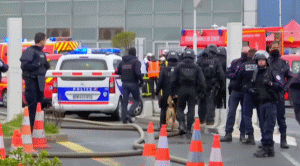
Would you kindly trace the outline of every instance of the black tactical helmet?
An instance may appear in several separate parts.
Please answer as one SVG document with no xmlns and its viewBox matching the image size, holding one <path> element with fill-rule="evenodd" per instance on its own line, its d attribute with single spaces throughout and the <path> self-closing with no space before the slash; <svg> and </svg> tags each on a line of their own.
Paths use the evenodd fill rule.
<svg viewBox="0 0 300 166">
<path fill-rule="evenodd" d="M 187 59 L 187 58 L 195 60 L 193 59 L 195 59 L 195 55 L 193 50 L 192 49 L 189 49 L 185 50 L 185 51 L 183 55 L 183 59 Z"/>
<path fill-rule="evenodd" d="M 174 51 L 170 51 L 168 54 L 167 59 L 167 61 L 174 61 L 178 62 L 179 61 L 179 57 L 178 53 Z"/>
<path fill-rule="evenodd" d="M 269 55 L 266 51 L 262 50 L 260 50 L 256 52 L 254 56 L 254 58 L 257 62 L 259 59 L 266 59 L 266 61 L 269 57 Z"/>
<path fill-rule="evenodd" d="M 226 57 L 227 53 L 227 52 L 225 48 L 223 47 L 219 47 L 218 50 L 217 54 L 221 55 L 225 55 Z"/>
<path fill-rule="evenodd" d="M 216 45 L 212 44 L 211 44 L 206 48 L 210 53 L 215 54 L 218 52 L 218 49 Z"/>
</svg>

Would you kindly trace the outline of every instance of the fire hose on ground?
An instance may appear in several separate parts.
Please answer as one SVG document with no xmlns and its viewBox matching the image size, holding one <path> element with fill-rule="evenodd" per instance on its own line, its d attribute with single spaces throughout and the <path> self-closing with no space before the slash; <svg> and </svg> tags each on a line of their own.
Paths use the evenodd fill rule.
<svg viewBox="0 0 300 166">
<path fill-rule="evenodd" d="M 142 155 L 143 149 L 143 144 L 142 144 L 145 140 L 145 135 L 144 131 L 139 125 L 135 124 L 115 124 L 102 122 L 98 122 L 86 120 L 76 119 L 67 118 L 63 118 L 62 121 L 66 122 L 81 123 L 91 125 L 96 125 L 92 127 L 87 127 L 71 126 L 63 127 L 61 128 L 76 129 L 93 129 L 114 130 L 131 130 L 135 131 L 137 130 L 140 134 L 140 138 L 134 142 L 133 148 L 134 149 L 130 151 L 114 152 L 98 152 L 86 153 L 64 152 L 49 152 L 49 158 L 57 157 L 62 158 L 94 158 L 98 157 L 101 158 L 116 157 L 120 157 L 135 156 Z M 186 164 L 187 160 L 182 158 L 177 157 L 170 155 L 171 162 L 182 164 Z M 171 132 L 173 133 L 168 133 L 168 137 L 174 136 L 178 135 L 178 132 Z M 159 139 L 159 135 L 155 134 L 155 139 Z M 0 112 L 1 115 L 7 115 L 6 113 Z M 33 157 L 36 157 L 36 154 L 32 154 Z"/>
</svg>

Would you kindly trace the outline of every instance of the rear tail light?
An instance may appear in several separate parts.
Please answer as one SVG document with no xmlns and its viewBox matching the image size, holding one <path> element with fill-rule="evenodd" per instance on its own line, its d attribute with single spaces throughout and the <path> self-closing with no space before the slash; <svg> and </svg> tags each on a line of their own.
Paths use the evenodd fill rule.
<svg viewBox="0 0 300 166">
<path fill-rule="evenodd" d="M 57 89 L 58 85 L 57 82 L 57 78 L 54 78 L 53 81 L 53 93 L 57 93 Z"/>
<path fill-rule="evenodd" d="M 114 77 L 110 77 L 109 82 L 109 92 L 111 93 L 115 93 L 115 78 Z"/>
</svg>

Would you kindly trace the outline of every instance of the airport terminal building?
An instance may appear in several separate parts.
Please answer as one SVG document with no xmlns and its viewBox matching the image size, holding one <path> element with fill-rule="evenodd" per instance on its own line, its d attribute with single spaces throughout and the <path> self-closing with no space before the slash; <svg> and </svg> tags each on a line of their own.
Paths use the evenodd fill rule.
<svg viewBox="0 0 300 166">
<path fill-rule="evenodd" d="M 111 48 L 110 39 L 117 33 L 123 31 L 133 31 L 137 33 L 138 37 L 146 39 L 146 52 L 153 52 L 157 54 L 159 48 L 164 47 L 174 47 L 179 46 L 181 31 L 183 29 L 193 29 L 194 9 L 193 5 L 193 0 L 0 0 L 0 38 L 6 38 L 7 18 L 12 17 L 23 17 L 23 38 L 31 40 L 36 32 L 42 32 L 46 33 L 48 37 L 71 37 L 75 40 L 80 42 L 81 46 Z M 279 26 L 279 0 L 270 1 L 260 0 L 202 0 L 201 4 L 197 8 L 197 29 L 209 29 L 215 27 L 212 25 L 226 26 L 228 22 L 241 22 L 246 26 Z M 293 18 L 300 22 L 300 10 L 298 13 L 295 6 L 300 8 L 300 3 L 295 0 L 286 0 L 282 5 L 282 11 L 286 8 L 287 12 L 282 12 L 282 26 L 286 24 Z M 291 6 L 293 10 L 288 10 Z"/>
</svg>

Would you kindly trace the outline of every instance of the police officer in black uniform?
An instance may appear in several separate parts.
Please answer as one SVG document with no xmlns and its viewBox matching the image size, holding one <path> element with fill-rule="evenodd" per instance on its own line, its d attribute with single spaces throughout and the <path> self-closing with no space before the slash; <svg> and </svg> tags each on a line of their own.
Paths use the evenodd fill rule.
<svg viewBox="0 0 300 166">
<path fill-rule="evenodd" d="M 214 45 L 210 45 L 205 50 L 203 54 L 200 58 L 197 59 L 197 64 L 202 70 L 204 74 L 206 82 L 207 88 L 205 93 L 201 94 L 200 94 L 199 98 L 198 113 L 200 120 L 202 124 L 205 120 L 207 125 L 213 125 L 214 123 L 215 111 L 215 105 L 214 103 L 217 93 L 221 87 L 225 86 L 225 74 L 219 61 L 215 58 L 215 54 L 217 53 L 217 47 Z"/>
<path fill-rule="evenodd" d="M 293 78 L 293 74 L 290 70 L 290 68 L 288 62 L 281 58 L 279 57 L 281 56 L 280 54 L 279 47 L 277 43 L 272 43 L 270 46 L 270 54 L 269 61 L 270 67 L 271 67 L 279 72 L 281 79 L 289 81 Z M 281 148 L 289 148 L 289 147 L 286 140 L 286 131 L 287 127 L 285 117 L 285 105 L 284 94 L 286 90 L 287 92 L 287 87 L 285 87 L 280 96 L 281 98 L 281 100 L 276 104 L 277 112 L 277 121 L 279 128 L 279 129 L 281 136 Z"/>
<path fill-rule="evenodd" d="M 257 67 L 257 63 L 256 62 L 253 58 L 253 54 L 249 53 L 250 51 L 250 49 L 247 55 L 247 59 L 246 62 L 242 65 L 237 74 L 237 79 L 241 82 L 242 86 L 243 100 L 242 108 L 243 116 L 245 127 L 245 133 L 248 137 L 242 140 L 242 143 L 248 144 L 255 145 L 254 134 L 254 130 L 252 124 L 252 122 L 253 108 L 257 106 L 257 103 L 255 103 L 255 97 L 252 91 L 251 92 L 252 87 L 252 83 L 251 82 L 253 73 Z M 260 52 L 255 52 L 258 53 Z"/>
<path fill-rule="evenodd" d="M 289 90 L 290 100 L 294 109 L 295 115 L 295 117 L 299 124 L 300 124 L 300 73 L 298 73 L 297 76 L 295 76 L 292 80 L 289 85 Z"/>
<path fill-rule="evenodd" d="M 215 102 L 216 108 L 220 109 L 221 107 L 226 108 L 226 86 L 224 86 L 218 91 Z M 224 72 L 225 73 L 226 73 L 227 53 L 226 49 L 224 47 L 220 47 L 219 46 L 218 51 L 216 55 L 216 59 L 218 59 L 222 66 L 222 68 Z"/>
<path fill-rule="evenodd" d="M 122 60 L 118 66 L 115 72 L 117 74 L 121 75 L 122 87 L 123 92 L 122 105 L 122 120 L 123 124 L 126 124 L 127 122 L 132 123 L 133 121 L 132 117 L 134 117 L 134 111 L 137 107 L 139 103 L 140 99 L 140 94 L 139 87 L 141 87 L 143 83 L 143 77 L 141 73 L 141 62 L 137 59 L 136 54 L 136 49 L 133 47 L 128 50 L 129 55 L 125 56 L 122 57 Z M 133 103 L 130 108 L 131 109 L 127 110 L 128 103 L 128 99 L 130 94 L 131 93 L 133 97 Z"/>
<path fill-rule="evenodd" d="M 172 93 L 170 84 L 172 73 L 173 73 L 175 68 L 179 61 L 179 57 L 177 52 L 173 51 L 170 51 L 167 56 L 168 66 L 165 66 L 161 69 L 159 78 L 156 90 L 157 97 L 162 89 L 163 94 L 162 96 L 161 103 L 160 108 L 161 106 L 160 123 L 160 127 L 162 124 L 166 124 L 166 111 L 168 106 L 167 101 L 168 97 L 172 95 L 173 96 L 175 96 L 176 92 L 174 92 Z M 178 99 L 174 98 L 174 103 L 177 104 L 176 100 Z"/>
<path fill-rule="evenodd" d="M 258 65 L 253 74 L 251 82 L 253 84 L 252 89 L 255 95 L 255 97 L 258 103 L 259 121 L 260 121 L 261 133 L 262 138 L 261 141 L 262 144 L 254 154 L 254 156 L 259 157 L 273 157 L 275 156 L 273 136 L 275 124 L 276 124 L 276 102 L 280 100 L 280 93 L 284 87 L 284 80 L 279 76 L 279 72 L 275 70 L 268 66 L 268 53 L 264 51 L 255 53 L 255 59 Z"/>
<path fill-rule="evenodd" d="M 194 121 L 195 107 L 197 94 L 202 90 L 206 90 L 205 78 L 201 70 L 198 66 L 194 64 L 195 55 L 193 50 L 187 49 L 183 56 L 183 62 L 179 64 L 175 68 L 174 73 L 171 79 L 171 92 L 178 92 L 177 117 L 179 125 L 180 134 L 184 134 L 187 132 L 191 136 L 191 128 Z M 184 110 L 186 106 L 186 102 L 188 102 L 187 124 L 185 119 Z"/>
<path fill-rule="evenodd" d="M 236 114 L 236 110 L 238 106 L 239 102 L 242 107 L 243 102 L 243 98 L 242 87 L 241 83 L 239 79 L 237 79 L 237 73 L 242 64 L 247 61 L 248 54 L 248 50 L 251 48 L 248 49 L 244 49 L 246 50 L 241 53 L 241 58 L 235 59 L 231 62 L 231 66 L 227 69 L 226 73 L 226 77 L 231 80 L 230 81 L 228 89 L 229 89 L 229 94 L 230 94 L 228 103 L 229 109 L 227 117 L 226 126 L 226 135 L 222 138 L 219 140 L 222 142 L 231 142 L 232 140 L 232 134 L 235 121 Z M 241 141 L 246 138 L 245 137 L 245 127 L 243 117 L 243 111 L 241 112 L 241 116 L 240 129 L 239 127 L 240 133 L 240 141 Z"/>
<path fill-rule="evenodd" d="M 36 33 L 34 39 L 36 44 L 28 48 L 23 52 L 21 57 L 20 60 L 21 62 L 22 76 L 25 81 L 25 97 L 28 104 L 31 129 L 32 132 L 33 128 L 35 119 L 37 103 L 42 101 L 44 96 L 45 76 L 45 75 L 47 71 L 50 67 L 49 63 L 47 62 L 45 53 L 42 50 L 46 43 L 46 35 L 43 33 Z"/>
</svg>

